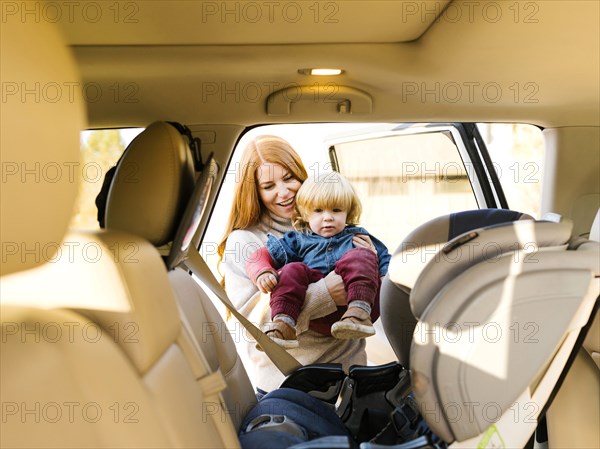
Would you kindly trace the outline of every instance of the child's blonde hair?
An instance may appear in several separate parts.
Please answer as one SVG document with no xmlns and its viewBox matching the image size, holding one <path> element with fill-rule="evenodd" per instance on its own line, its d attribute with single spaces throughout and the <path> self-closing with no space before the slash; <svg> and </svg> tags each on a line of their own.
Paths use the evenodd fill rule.
<svg viewBox="0 0 600 449">
<path fill-rule="evenodd" d="M 330 172 L 306 179 L 296 194 L 296 202 L 295 213 L 292 220 L 294 228 L 299 231 L 308 229 L 308 214 L 316 208 L 327 209 L 339 208 L 347 212 L 347 224 L 352 225 L 358 225 L 362 211 L 362 206 L 357 194 L 350 182 L 340 174 L 336 172 Z"/>
</svg>

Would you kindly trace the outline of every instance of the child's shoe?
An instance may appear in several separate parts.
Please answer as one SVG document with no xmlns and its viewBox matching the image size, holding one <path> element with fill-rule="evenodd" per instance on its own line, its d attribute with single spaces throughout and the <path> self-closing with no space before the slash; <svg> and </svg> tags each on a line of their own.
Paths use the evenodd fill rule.
<svg viewBox="0 0 600 449">
<path fill-rule="evenodd" d="M 290 349 L 297 348 L 299 345 L 296 334 L 295 328 L 283 321 L 275 321 L 266 323 L 263 330 L 268 337 L 280 346 L 286 349 Z M 257 349 L 262 350 L 259 344 L 256 344 Z"/>
<path fill-rule="evenodd" d="M 370 318 L 370 314 L 360 307 L 349 307 L 340 320 L 336 322 L 332 325 L 331 332 L 334 337 L 338 339 L 357 339 L 369 337 L 376 333 Z"/>
</svg>

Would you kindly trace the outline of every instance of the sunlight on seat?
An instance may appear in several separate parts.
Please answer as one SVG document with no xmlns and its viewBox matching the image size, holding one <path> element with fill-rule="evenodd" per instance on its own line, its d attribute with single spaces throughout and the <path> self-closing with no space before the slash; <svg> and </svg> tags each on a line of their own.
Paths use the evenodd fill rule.
<svg viewBox="0 0 600 449">
<path fill-rule="evenodd" d="M 130 258 L 132 263 L 135 259 L 135 247 L 127 248 L 110 248 L 91 234 L 79 233 L 69 233 L 60 246 L 54 245 L 54 250 L 58 246 L 57 254 L 48 258 L 42 266 L 3 277 L 1 288 L 2 303 L 45 308 L 67 308 L 90 309 L 120 312 L 130 312 L 127 287 L 124 283 L 117 262 L 119 258 Z M 42 248 L 35 256 L 45 258 Z"/>
</svg>

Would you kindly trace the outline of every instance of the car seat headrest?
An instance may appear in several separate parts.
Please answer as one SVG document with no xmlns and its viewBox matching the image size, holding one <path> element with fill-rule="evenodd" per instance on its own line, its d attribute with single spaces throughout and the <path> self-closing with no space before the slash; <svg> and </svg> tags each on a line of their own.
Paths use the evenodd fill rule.
<svg viewBox="0 0 600 449">
<path fill-rule="evenodd" d="M 135 138 L 127 148 L 118 164 L 109 189 L 105 212 L 106 228 L 126 231 L 145 238 L 156 246 L 160 246 L 172 240 L 181 217 L 194 187 L 195 169 L 195 156 L 190 150 L 190 145 L 174 125 L 164 122 L 154 122 Z"/>
<path fill-rule="evenodd" d="M 526 252 L 537 251 L 546 247 L 566 247 L 570 239 L 573 225 L 570 220 L 564 220 L 559 223 L 527 220 L 500 224 L 474 230 L 460 235 L 447 243 L 427 264 L 423 269 L 415 283 L 410 296 L 411 309 L 415 317 L 419 318 L 431 301 L 440 290 L 453 279 L 471 266 L 483 261 L 493 263 L 502 255 L 509 252 L 522 250 Z"/>
<path fill-rule="evenodd" d="M 448 214 L 437 217 L 421 225 L 408 234 L 393 254 L 389 269 L 389 277 L 398 287 L 408 293 L 413 286 L 426 263 L 433 258 L 446 242 L 465 232 L 487 226 L 519 220 L 534 220 L 530 215 L 511 210 L 501 209 L 475 209 Z"/>
<path fill-rule="evenodd" d="M 79 161 L 80 131 L 85 128 L 85 113 L 81 90 L 81 84 L 73 58 L 55 26 L 49 23 L 20 20 L 18 15 L 2 21 L 0 44 L 2 58 L 1 71 L 3 97 L 1 119 L 1 160 L 3 176 L 1 194 L 2 261 L 0 268 L 1 275 L 29 269 L 53 258 L 66 231 L 71 217 L 78 186 L 78 173 L 82 172 Z"/>
</svg>

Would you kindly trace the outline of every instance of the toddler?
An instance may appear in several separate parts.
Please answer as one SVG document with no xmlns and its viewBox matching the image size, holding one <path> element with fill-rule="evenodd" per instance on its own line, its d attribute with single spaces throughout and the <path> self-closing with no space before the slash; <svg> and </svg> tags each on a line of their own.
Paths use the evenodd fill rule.
<svg viewBox="0 0 600 449">
<path fill-rule="evenodd" d="M 352 185 L 340 173 L 332 172 L 306 180 L 296 194 L 296 211 L 293 221 L 295 232 L 287 232 L 280 240 L 269 234 L 267 245 L 251 255 L 247 264 L 247 271 L 250 278 L 263 293 L 271 292 L 270 304 L 272 322 L 268 323 L 265 330 L 267 336 L 286 349 L 298 347 L 295 325 L 303 304 L 308 285 L 321 279 L 333 270 L 342 277 L 347 294 L 347 307 L 338 307 L 338 311 L 324 317 L 311 321 L 309 327 L 315 331 L 341 339 L 363 338 L 376 334 L 372 322 L 379 317 L 379 290 L 381 279 L 387 272 L 391 256 L 382 242 L 372 236 L 363 228 L 357 226 L 361 212 L 361 204 Z M 357 235 L 368 235 L 373 243 L 372 249 L 355 247 L 352 239 Z"/>
</svg>

